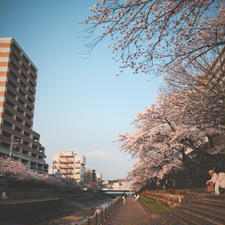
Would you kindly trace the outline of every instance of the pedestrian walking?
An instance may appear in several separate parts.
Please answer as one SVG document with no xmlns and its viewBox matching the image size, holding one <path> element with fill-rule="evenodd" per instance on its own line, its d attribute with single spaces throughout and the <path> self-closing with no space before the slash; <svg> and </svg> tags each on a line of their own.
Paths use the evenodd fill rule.
<svg viewBox="0 0 225 225">
<path fill-rule="evenodd" d="M 138 193 L 136 196 L 136 200 L 139 200 L 140 197 Z"/>
<path fill-rule="evenodd" d="M 123 204 L 127 203 L 126 202 L 126 194 L 124 193 L 122 198 L 123 200 Z"/>
</svg>

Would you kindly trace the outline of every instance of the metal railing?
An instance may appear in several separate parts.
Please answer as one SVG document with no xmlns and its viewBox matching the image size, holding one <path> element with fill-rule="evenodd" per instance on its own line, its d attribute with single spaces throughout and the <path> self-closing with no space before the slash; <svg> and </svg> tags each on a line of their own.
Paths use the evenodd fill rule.
<svg viewBox="0 0 225 225">
<path fill-rule="evenodd" d="M 103 225 L 112 215 L 115 211 L 121 201 L 121 197 L 117 197 L 119 198 L 114 199 L 112 203 L 106 207 L 104 208 L 97 208 L 92 216 L 86 218 L 78 222 L 76 222 L 73 224 L 70 225 Z"/>
</svg>

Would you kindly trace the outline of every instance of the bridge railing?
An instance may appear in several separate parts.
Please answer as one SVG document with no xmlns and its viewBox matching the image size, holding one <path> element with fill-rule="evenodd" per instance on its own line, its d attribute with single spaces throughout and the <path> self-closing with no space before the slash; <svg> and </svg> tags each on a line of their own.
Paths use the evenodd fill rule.
<svg viewBox="0 0 225 225">
<path fill-rule="evenodd" d="M 119 198 L 114 199 L 112 203 L 106 207 L 104 208 L 98 208 L 96 209 L 94 214 L 91 216 L 84 219 L 79 222 L 77 222 L 73 225 L 100 225 L 106 222 L 112 215 L 115 211 L 121 201 L 121 197 L 117 197 Z"/>
</svg>

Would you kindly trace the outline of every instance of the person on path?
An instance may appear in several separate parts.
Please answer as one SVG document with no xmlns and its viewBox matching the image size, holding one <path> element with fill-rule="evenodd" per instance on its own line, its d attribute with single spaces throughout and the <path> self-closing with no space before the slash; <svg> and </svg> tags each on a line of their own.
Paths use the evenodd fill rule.
<svg viewBox="0 0 225 225">
<path fill-rule="evenodd" d="M 211 179 L 206 182 L 206 185 L 209 186 L 215 185 L 214 191 L 215 189 L 215 194 L 220 194 L 220 192 L 219 188 L 221 188 L 225 189 L 225 173 L 223 172 L 217 173 L 213 170 L 209 170 L 209 174 L 211 177 Z"/>
<path fill-rule="evenodd" d="M 139 200 L 140 197 L 138 193 L 136 196 L 136 200 Z"/>
<path fill-rule="evenodd" d="M 124 193 L 122 198 L 123 200 L 123 204 L 127 203 L 126 202 L 126 194 Z"/>
</svg>

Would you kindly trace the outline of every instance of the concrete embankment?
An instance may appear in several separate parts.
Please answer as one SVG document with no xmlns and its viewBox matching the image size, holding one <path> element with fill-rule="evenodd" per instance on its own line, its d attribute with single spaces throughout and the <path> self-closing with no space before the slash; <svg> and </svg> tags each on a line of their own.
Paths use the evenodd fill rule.
<svg viewBox="0 0 225 225">
<path fill-rule="evenodd" d="M 50 220 L 54 218 L 72 214 L 79 216 L 76 218 L 80 219 L 89 215 L 93 212 L 92 208 L 96 208 L 103 204 L 112 200 L 112 198 L 106 195 L 101 193 L 87 192 L 65 193 L 54 193 L 48 194 L 47 191 L 44 195 L 43 193 L 40 194 L 41 198 L 25 199 L 27 198 L 14 199 L 10 199 L 6 201 L 0 201 L 0 225 L 24 225 L 37 224 Z M 37 192 L 34 196 L 37 197 Z"/>
</svg>

